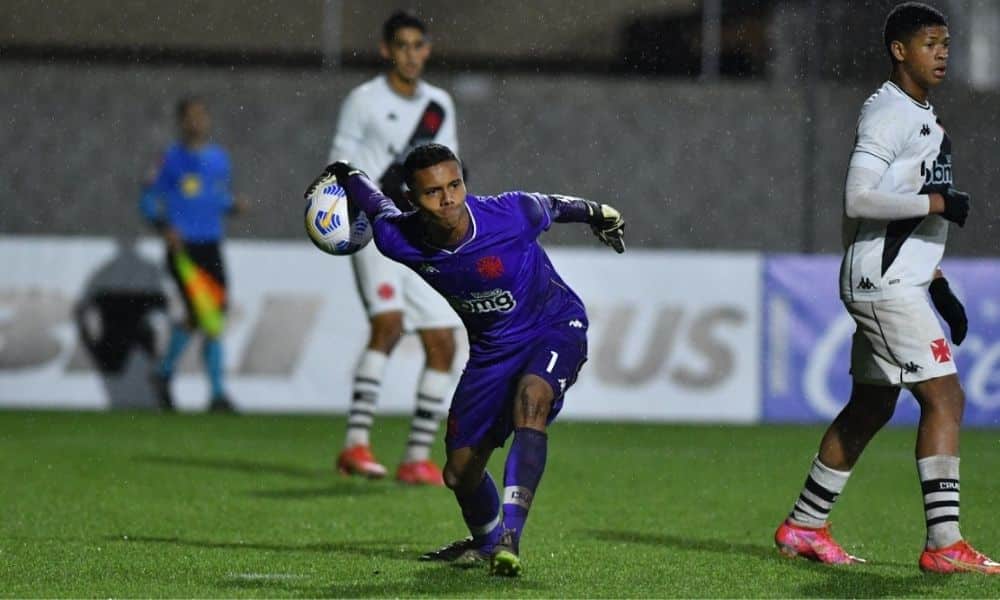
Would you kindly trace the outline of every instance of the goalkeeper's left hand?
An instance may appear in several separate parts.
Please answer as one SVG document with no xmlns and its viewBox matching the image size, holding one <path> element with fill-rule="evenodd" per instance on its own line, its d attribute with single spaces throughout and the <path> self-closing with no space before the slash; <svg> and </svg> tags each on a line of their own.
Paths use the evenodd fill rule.
<svg viewBox="0 0 1000 600">
<path fill-rule="evenodd" d="M 588 221 L 594 234 L 600 241 L 614 249 L 619 255 L 625 251 L 624 234 L 625 223 L 619 211 L 610 205 L 593 203 L 589 220 Z"/>
<path fill-rule="evenodd" d="M 952 342 L 958 347 L 966 336 L 968 328 L 968 320 L 964 307 L 958 298 L 953 293 L 946 279 L 942 276 L 933 279 L 929 287 L 929 293 L 933 303 L 939 314 L 948 324 L 951 331 Z"/>
</svg>

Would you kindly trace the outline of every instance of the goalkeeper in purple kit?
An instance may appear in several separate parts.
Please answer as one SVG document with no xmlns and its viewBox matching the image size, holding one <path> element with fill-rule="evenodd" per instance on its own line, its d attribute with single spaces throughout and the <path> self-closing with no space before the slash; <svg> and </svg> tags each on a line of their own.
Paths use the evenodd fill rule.
<svg viewBox="0 0 1000 600">
<path fill-rule="evenodd" d="M 560 411 L 566 390 L 573 384 L 587 356 L 587 315 L 581 299 L 562 281 L 536 238 L 554 222 L 588 223 L 599 239 L 619 253 L 624 252 L 624 222 L 615 208 L 575 197 L 509 191 L 493 197 L 467 194 L 460 162 L 450 148 L 434 143 L 415 148 L 404 161 L 404 173 L 414 211 L 403 213 L 360 171 L 345 162 L 332 163 L 307 191 L 336 177 L 354 206 L 366 214 L 373 225 L 375 244 L 384 255 L 414 270 L 450 302 L 468 330 L 470 354 L 450 407 L 446 438 L 447 460 L 444 470 L 445 483 L 453 491 L 472 536 L 420 557 L 471 566 L 489 559 L 492 573 L 516 577 L 520 572 L 519 541 L 545 465 L 548 445 L 546 428 Z M 485 466 L 494 449 L 503 445 L 512 432 L 514 436 L 506 461 L 502 497 Z"/>
</svg>

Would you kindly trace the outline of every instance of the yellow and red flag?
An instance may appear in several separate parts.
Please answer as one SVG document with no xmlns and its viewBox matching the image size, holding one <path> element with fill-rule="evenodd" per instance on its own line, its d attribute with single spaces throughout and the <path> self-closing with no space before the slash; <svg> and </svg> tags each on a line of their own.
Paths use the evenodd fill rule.
<svg viewBox="0 0 1000 600">
<path fill-rule="evenodd" d="M 180 251 L 174 254 L 175 265 L 186 294 L 193 308 L 198 327 L 206 334 L 214 337 L 220 335 L 224 327 L 224 316 L 223 307 L 225 299 L 225 290 L 219 282 L 209 273 L 204 269 L 196 264 L 185 251 Z"/>
</svg>

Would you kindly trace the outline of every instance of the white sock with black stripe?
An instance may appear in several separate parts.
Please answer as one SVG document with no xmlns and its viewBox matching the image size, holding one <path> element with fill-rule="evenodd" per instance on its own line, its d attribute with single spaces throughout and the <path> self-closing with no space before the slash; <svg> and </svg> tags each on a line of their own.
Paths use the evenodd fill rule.
<svg viewBox="0 0 1000 600">
<path fill-rule="evenodd" d="M 959 526 L 960 487 L 959 480 L 959 458 L 954 456 L 937 455 L 917 460 L 918 473 L 921 481 L 927 530 L 926 548 L 933 549 L 947 547 L 962 539 Z"/>
<path fill-rule="evenodd" d="M 354 374 L 352 398 L 347 421 L 347 430 L 345 440 L 345 449 L 358 445 L 370 445 L 369 432 L 373 423 L 377 402 L 381 387 L 381 382 L 388 359 L 388 355 L 368 348 L 362 355 Z"/>
<path fill-rule="evenodd" d="M 804 486 L 790 514 L 789 518 L 792 523 L 803 527 L 818 528 L 823 527 L 826 523 L 833 506 L 846 484 L 851 472 L 835 470 L 823 464 L 819 459 L 817 454 L 813 462 Z"/>
<path fill-rule="evenodd" d="M 411 423 L 411 427 L 403 462 L 423 461 L 429 459 L 431 446 L 435 439 L 439 423 L 444 411 L 445 397 L 451 384 L 451 373 L 447 372 L 425 369 L 418 384 L 416 407 Z"/>
</svg>

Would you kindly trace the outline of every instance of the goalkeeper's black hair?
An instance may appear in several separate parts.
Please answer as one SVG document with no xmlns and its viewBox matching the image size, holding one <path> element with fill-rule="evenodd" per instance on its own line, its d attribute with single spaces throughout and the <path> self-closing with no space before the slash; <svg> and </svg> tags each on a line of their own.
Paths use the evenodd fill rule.
<svg viewBox="0 0 1000 600">
<path fill-rule="evenodd" d="M 193 95 L 180 98 L 175 105 L 175 114 L 178 121 L 182 120 L 185 116 L 189 108 L 194 105 L 208 106 L 202 97 Z"/>
<path fill-rule="evenodd" d="M 415 28 L 425 35 L 427 34 L 427 27 L 425 23 L 411 11 L 401 10 L 397 10 L 384 22 L 382 30 L 383 41 L 388 44 L 392 42 L 398 30 L 405 28 Z"/>
<path fill-rule="evenodd" d="M 922 2 L 905 2 L 893 8 L 887 16 L 884 27 L 884 45 L 891 61 L 895 64 L 896 60 L 892 53 L 890 44 L 894 41 L 899 41 L 905 43 L 916 33 L 924 27 L 935 26 L 948 26 L 947 20 L 942 12 Z"/>
<path fill-rule="evenodd" d="M 457 162 L 461 168 L 461 162 L 452 150 L 445 145 L 434 143 L 429 143 L 417 147 L 408 154 L 403 164 L 404 176 L 404 180 L 407 186 L 412 190 L 414 182 L 413 176 L 415 171 L 427 168 L 444 162 L 453 161 Z"/>
</svg>

